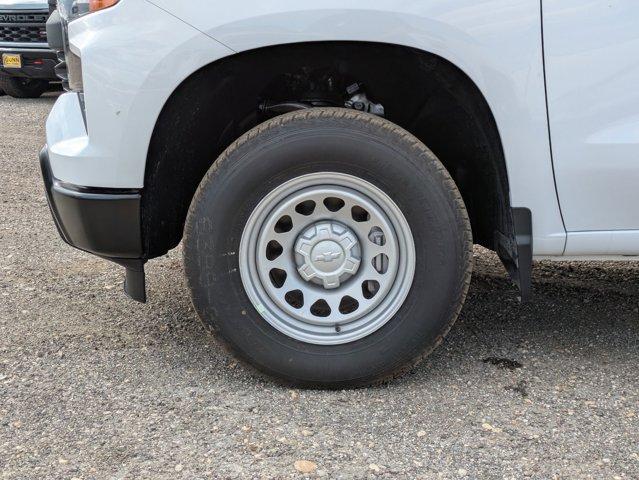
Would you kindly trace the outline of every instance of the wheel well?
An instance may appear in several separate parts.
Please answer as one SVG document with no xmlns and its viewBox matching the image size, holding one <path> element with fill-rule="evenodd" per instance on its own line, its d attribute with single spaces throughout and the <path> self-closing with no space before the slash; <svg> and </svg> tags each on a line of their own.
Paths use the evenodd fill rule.
<svg viewBox="0 0 639 480">
<path fill-rule="evenodd" d="M 354 42 L 317 42 L 269 47 L 237 54 L 204 67 L 185 80 L 172 95 L 161 112 L 152 137 L 148 154 L 142 203 L 143 238 L 147 257 L 152 258 L 163 254 L 180 243 L 187 211 L 194 193 L 205 173 L 223 151 L 237 138 L 264 119 L 259 112 L 259 106 L 266 100 L 296 100 L 300 88 L 295 79 L 305 75 L 311 79 L 322 75 L 344 85 L 361 81 L 369 98 L 383 105 L 386 118 L 413 133 L 437 155 L 456 181 L 468 209 L 475 242 L 497 251 L 502 237 L 513 238 L 513 224 L 509 201 L 507 172 L 499 134 L 491 111 L 478 88 L 462 71 L 441 57 L 415 49 L 394 45 Z"/>
</svg>

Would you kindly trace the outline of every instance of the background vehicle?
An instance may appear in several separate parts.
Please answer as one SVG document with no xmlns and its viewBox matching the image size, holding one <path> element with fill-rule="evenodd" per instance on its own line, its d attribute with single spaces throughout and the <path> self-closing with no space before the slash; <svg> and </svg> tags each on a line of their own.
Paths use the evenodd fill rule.
<svg viewBox="0 0 639 480">
<path fill-rule="evenodd" d="M 37 0 L 1 0 L 0 5 L 0 91 L 19 98 L 31 98 L 38 97 L 48 89 L 51 81 L 58 81 L 53 68 L 59 63 L 56 54 L 48 46 L 46 36 L 46 22 L 49 16 L 50 8 L 47 1 Z"/>
<path fill-rule="evenodd" d="M 144 263 L 183 242 L 186 276 L 199 317 L 240 357 L 265 372 L 295 384 L 337 387 L 373 384 L 403 372 L 439 344 L 461 309 L 470 277 L 473 241 L 497 252 L 527 301 L 531 294 L 530 275 L 533 258 L 610 258 L 639 255 L 637 112 L 639 108 L 637 57 L 639 4 L 624 1 L 530 0 L 401 2 L 396 0 L 353 1 L 346 10 L 339 2 L 324 0 L 302 8 L 296 3 L 248 1 L 237 7 L 206 0 L 188 2 L 123 0 L 88 4 L 66 0 L 59 3 L 61 18 L 49 23 L 54 48 L 65 51 L 69 92 L 58 100 L 47 122 L 47 145 L 41 158 L 51 209 L 64 240 L 77 247 L 115 261 L 127 267 L 126 291 L 134 298 L 145 301 Z"/>
</svg>

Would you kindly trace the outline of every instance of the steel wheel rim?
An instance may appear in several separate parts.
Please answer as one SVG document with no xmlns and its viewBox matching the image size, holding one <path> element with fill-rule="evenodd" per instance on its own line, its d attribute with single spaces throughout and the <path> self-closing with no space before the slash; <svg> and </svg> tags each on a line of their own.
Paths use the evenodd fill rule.
<svg viewBox="0 0 639 480">
<path fill-rule="evenodd" d="M 257 312 L 272 326 L 287 336 L 303 342 L 320 345 L 335 345 L 347 343 L 366 337 L 386 324 L 400 308 L 409 293 L 415 270 L 415 246 L 409 225 L 401 211 L 392 199 L 373 184 L 352 175 L 332 172 L 322 172 L 297 177 L 275 188 L 257 206 L 247 221 L 240 243 L 239 259 L 241 279 L 246 292 Z"/>
</svg>

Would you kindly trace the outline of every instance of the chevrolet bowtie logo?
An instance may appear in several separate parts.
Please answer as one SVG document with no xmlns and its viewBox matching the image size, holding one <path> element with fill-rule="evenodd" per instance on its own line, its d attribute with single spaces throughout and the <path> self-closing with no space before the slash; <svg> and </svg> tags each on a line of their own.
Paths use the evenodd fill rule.
<svg viewBox="0 0 639 480">
<path fill-rule="evenodd" d="M 315 261 L 318 262 L 322 262 L 329 263 L 338 258 L 342 255 L 338 252 L 334 252 L 328 251 L 330 252 L 325 252 L 320 254 L 316 256 Z"/>
</svg>

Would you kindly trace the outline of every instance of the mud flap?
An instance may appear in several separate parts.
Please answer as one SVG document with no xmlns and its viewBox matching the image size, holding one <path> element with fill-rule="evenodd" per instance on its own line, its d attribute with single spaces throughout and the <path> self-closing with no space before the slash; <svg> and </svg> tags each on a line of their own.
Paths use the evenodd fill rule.
<svg viewBox="0 0 639 480">
<path fill-rule="evenodd" d="M 146 293 L 145 271 L 144 266 L 147 260 L 139 259 L 108 259 L 125 267 L 126 271 L 125 275 L 124 290 L 125 294 L 130 298 L 141 303 L 146 303 L 147 298 Z"/>
<path fill-rule="evenodd" d="M 513 208 L 512 211 L 514 235 L 507 236 L 500 232 L 497 232 L 497 252 L 509 275 L 512 280 L 518 287 L 520 291 L 520 297 L 522 302 L 529 302 L 532 297 L 532 266 L 533 250 L 532 217 L 531 211 L 527 208 Z"/>
</svg>

